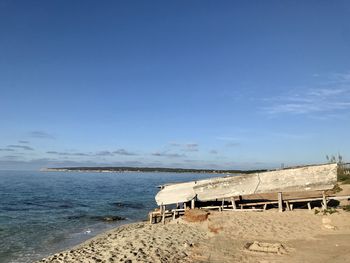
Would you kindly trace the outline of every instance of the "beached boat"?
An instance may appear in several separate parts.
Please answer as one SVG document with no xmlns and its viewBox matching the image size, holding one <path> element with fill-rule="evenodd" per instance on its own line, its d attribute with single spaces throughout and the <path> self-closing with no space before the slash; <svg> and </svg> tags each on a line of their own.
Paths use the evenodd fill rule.
<svg viewBox="0 0 350 263">
<path fill-rule="evenodd" d="M 317 190 L 327 190 L 333 188 L 337 181 L 337 164 L 325 164 L 321 165 L 315 165 L 299 167 L 242 175 L 230 176 L 213 178 L 189 182 L 163 185 L 155 198 L 158 205 L 166 205 L 187 202 L 192 200 L 205 201 L 228 198 L 238 196 L 262 193 L 287 192 L 295 192 Z"/>
</svg>

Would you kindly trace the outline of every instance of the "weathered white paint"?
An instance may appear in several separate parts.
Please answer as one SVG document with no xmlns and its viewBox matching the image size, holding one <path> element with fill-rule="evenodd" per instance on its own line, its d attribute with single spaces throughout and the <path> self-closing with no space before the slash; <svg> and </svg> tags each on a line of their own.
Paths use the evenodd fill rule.
<svg viewBox="0 0 350 263">
<path fill-rule="evenodd" d="M 320 165 L 300 167 L 266 172 L 235 176 L 222 177 L 177 184 L 165 185 L 156 196 L 156 201 L 158 205 L 165 204 L 163 205 L 189 201 L 196 197 L 200 201 L 206 201 L 225 198 L 229 198 L 235 196 L 259 193 L 286 192 L 316 190 L 325 190 L 333 188 L 337 179 L 337 164 L 327 164 L 325 165 Z"/>
<path fill-rule="evenodd" d="M 190 182 L 165 185 L 163 187 L 158 193 L 155 198 L 158 205 L 164 205 L 173 204 L 181 202 L 186 202 L 191 200 L 195 197 L 195 193 L 193 188 L 195 185 L 195 181 Z"/>
</svg>

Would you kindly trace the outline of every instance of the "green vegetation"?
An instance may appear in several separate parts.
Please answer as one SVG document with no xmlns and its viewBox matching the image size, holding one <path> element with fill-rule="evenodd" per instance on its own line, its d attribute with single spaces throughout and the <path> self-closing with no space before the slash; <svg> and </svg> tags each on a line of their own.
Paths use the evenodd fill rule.
<svg viewBox="0 0 350 263">
<path fill-rule="evenodd" d="M 343 183 L 344 184 L 350 184 L 350 166 L 343 161 L 343 157 L 339 154 L 338 155 L 334 155 L 328 156 L 327 154 L 326 158 L 329 163 L 337 163 L 338 165 L 337 176 L 338 174 L 338 181 Z"/>
<path fill-rule="evenodd" d="M 342 209 L 345 211 L 350 212 L 350 205 L 345 205 L 347 206 L 343 206 Z"/>
<path fill-rule="evenodd" d="M 337 184 L 333 187 L 334 188 L 329 191 L 334 194 L 342 191 L 343 189 Z"/>
<path fill-rule="evenodd" d="M 338 170 L 338 181 L 342 182 L 344 184 L 350 184 L 350 169 L 344 165 L 339 165 Z"/>
<path fill-rule="evenodd" d="M 329 215 L 327 214 L 331 215 L 329 214 L 340 213 L 334 208 L 327 208 L 329 209 L 320 210 L 316 209 L 314 210 L 314 214 L 316 215 L 320 213 L 322 213 L 324 215 Z"/>
</svg>

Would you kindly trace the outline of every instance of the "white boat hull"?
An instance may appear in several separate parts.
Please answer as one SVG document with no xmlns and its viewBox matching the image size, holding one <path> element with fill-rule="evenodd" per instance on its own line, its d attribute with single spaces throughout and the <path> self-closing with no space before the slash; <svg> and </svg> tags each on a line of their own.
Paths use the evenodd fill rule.
<svg viewBox="0 0 350 263">
<path fill-rule="evenodd" d="M 236 176 L 220 177 L 202 180 L 183 183 L 166 185 L 159 191 L 155 198 L 158 205 L 164 205 L 187 202 L 195 198 L 200 201 L 208 201 L 217 199 L 228 198 L 241 195 L 247 195 L 261 193 L 286 192 L 300 191 L 323 190 L 332 189 L 336 183 L 337 179 L 337 164 L 327 164 L 325 165 L 319 165 L 309 166 L 257 173 Z"/>
</svg>

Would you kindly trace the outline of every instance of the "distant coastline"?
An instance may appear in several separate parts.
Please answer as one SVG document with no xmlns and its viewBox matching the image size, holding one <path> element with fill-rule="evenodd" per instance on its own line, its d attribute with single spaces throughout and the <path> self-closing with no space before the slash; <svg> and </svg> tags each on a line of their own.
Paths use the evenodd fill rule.
<svg viewBox="0 0 350 263">
<path fill-rule="evenodd" d="M 60 168 L 42 168 L 41 171 L 50 172 L 101 172 L 99 173 L 108 172 L 114 173 L 117 172 L 160 172 L 183 173 L 206 173 L 223 174 L 227 173 L 232 174 L 246 174 L 267 171 L 265 170 L 231 170 L 209 169 L 196 169 L 176 168 L 172 168 L 150 167 L 64 167 Z"/>
</svg>

